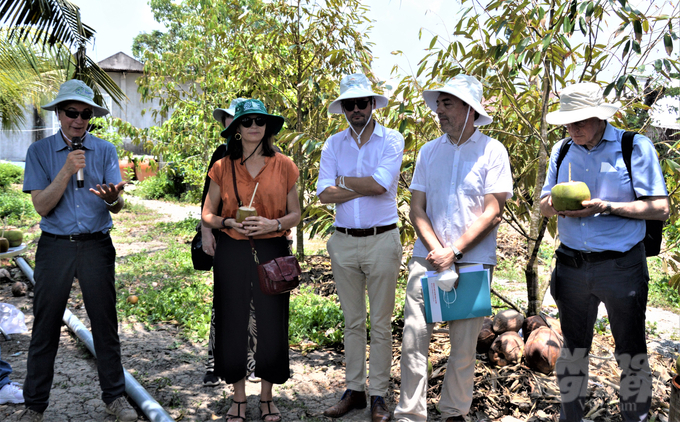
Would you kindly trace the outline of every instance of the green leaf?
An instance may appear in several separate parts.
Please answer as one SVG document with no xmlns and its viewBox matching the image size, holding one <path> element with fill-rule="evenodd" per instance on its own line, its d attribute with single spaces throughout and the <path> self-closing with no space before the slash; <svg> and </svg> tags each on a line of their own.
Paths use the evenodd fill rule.
<svg viewBox="0 0 680 422">
<path fill-rule="evenodd" d="M 594 6 L 592 1 L 591 0 L 588 4 L 586 11 L 586 17 L 590 18 L 591 17 L 592 17 L 594 10 Z"/>
<path fill-rule="evenodd" d="M 673 49 L 673 45 L 671 37 L 668 33 L 666 34 L 664 34 L 664 44 L 666 53 L 670 56 L 672 53 Z"/>
<path fill-rule="evenodd" d="M 658 72 L 662 70 L 662 65 L 663 67 L 662 61 L 660 59 L 656 59 L 658 60 L 655 60 L 654 65 L 655 70 Z"/>
<path fill-rule="evenodd" d="M 429 47 L 429 49 L 432 49 L 435 45 L 437 41 L 439 36 L 437 34 L 431 41 Z"/>
<path fill-rule="evenodd" d="M 549 46 L 552 40 L 552 33 L 550 33 L 544 37 L 542 41 L 542 51 L 545 52 Z"/>
<path fill-rule="evenodd" d="M 640 45 L 638 41 L 633 41 L 632 48 L 635 53 L 640 54 L 641 54 L 641 49 Z"/>
<path fill-rule="evenodd" d="M 635 38 L 638 43 L 642 40 L 642 25 L 639 19 L 635 19 L 633 22 L 633 26 L 635 35 Z"/>
<path fill-rule="evenodd" d="M 603 93 L 604 97 L 607 97 L 615 87 L 616 86 L 614 82 L 608 84 Z"/>
<path fill-rule="evenodd" d="M 516 49 L 516 53 L 519 54 L 523 52 L 526 47 L 531 41 L 531 39 L 529 38 L 525 38 L 517 45 Z"/>
<path fill-rule="evenodd" d="M 587 33 L 587 25 L 584 17 L 582 15 L 579 19 L 579 23 L 580 29 L 583 35 L 585 36 Z"/>
<path fill-rule="evenodd" d="M 626 59 L 625 58 L 629 52 L 631 44 L 631 42 L 632 41 L 628 40 L 625 45 L 623 51 L 622 55 L 622 59 Z"/>
</svg>

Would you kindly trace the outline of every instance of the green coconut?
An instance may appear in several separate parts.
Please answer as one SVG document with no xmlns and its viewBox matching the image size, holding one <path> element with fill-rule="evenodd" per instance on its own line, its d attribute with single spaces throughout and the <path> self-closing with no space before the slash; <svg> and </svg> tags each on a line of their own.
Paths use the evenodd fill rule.
<svg viewBox="0 0 680 422">
<path fill-rule="evenodd" d="M 23 232 L 22 232 L 18 230 L 6 230 L 4 234 L 4 236 L 9 242 L 10 247 L 14 247 L 19 246 L 22 244 L 23 238 Z"/>
<path fill-rule="evenodd" d="M 551 188 L 551 196 L 554 209 L 558 211 L 573 210 L 578 210 L 583 209 L 582 202 L 591 199 L 591 195 L 588 186 L 583 182 L 572 181 L 568 182 L 560 183 Z"/>
</svg>

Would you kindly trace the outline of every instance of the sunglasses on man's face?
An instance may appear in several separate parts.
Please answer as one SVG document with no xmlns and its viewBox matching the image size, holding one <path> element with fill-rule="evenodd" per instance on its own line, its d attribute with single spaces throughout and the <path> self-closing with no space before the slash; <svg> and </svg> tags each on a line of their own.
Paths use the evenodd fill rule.
<svg viewBox="0 0 680 422">
<path fill-rule="evenodd" d="M 345 110 L 350 112 L 354 110 L 356 105 L 360 110 L 362 110 L 366 109 L 366 108 L 370 102 L 370 100 L 366 99 L 358 99 L 356 100 L 346 100 L 342 101 L 342 105 Z"/>
<path fill-rule="evenodd" d="M 83 120 L 89 120 L 93 115 L 93 114 L 92 110 L 87 109 L 80 112 L 76 110 L 72 109 L 67 109 L 63 111 L 67 117 L 73 119 L 77 119 L 79 115 L 80 116 L 81 116 Z"/>
<path fill-rule="evenodd" d="M 240 122 L 241 125 L 246 128 L 251 127 L 254 121 L 256 125 L 261 127 L 266 125 L 267 119 L 268 118 L 264 117 L 260 116 L 261 117 L 247 117 L 243 118 Z"/>
</svg>

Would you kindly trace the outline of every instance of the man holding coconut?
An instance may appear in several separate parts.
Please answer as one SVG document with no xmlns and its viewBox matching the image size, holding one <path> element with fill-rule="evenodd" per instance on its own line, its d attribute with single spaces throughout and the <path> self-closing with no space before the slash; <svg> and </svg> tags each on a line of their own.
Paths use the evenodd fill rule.
<svg viewBox="0 0 680 422">
<path fill-rule="evenodd" d="M 551 281 L 551 293 L 558 306 L 564 340 L 563 351 L 555 366 L 562 397 L 561 421 L 582 421 L 587 394 L 589 353 L 599 304 L 605 303 L 616 347 L 615 354 L 621 370 L 620 408 L 623 421 L 646 421 L 651 403 L 652 386 L 645 339 L 645 316 L 649 277 L 643 240 L 646 233 L 646 220 L 666 220 L 669 215 L 669 204 L 664 179 L 653 144 L 648 138 L 638 134 L 634 135 L 630 157 L 631 176 L 625 162 L 621 143 L 625 131 L 614 127 L 606 121 L 616 113 L 620 106 L 604 103 L 600 86 L 590 82 L 571 85 L 560 92 L 560 110 L 548 113 L 546 119 L 549 124 L 564 125 L 571 137 L 557 143 L 553 148 L 545 184 L 541 194 L 541 212 L 548 217 L 559 215 L 558 227 L 561 244 L 556 252 L 557 262 Z M 580 209 L 556 211 L 550 191 L 557 183 L 571 181 L 583 182 L 588 187 L 592 199 L 582 201 Z M 564 143 L 570 144 L 558 168 L 557 161 Z"/>
</svg>

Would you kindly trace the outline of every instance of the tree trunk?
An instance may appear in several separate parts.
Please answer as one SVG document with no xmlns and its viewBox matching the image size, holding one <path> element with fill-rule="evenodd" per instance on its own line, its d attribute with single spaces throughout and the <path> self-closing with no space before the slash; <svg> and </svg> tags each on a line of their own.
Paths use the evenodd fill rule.
<svg viewBox="0 0 680 422">
<path fill-rule="evenodd" d="M 303 116 L 302 101 L 300 89 L 302 77 L 302 55 L 300 41 L 300 1 L 298 1 L 297 8 L 296 44 L 297 74 L 297 81 L 296 85 L 297 97 L 297 108 L 296 133 L 302 133 L 302 120 Z M 299 169 L 298 192 L 301 216 L 305 215 L 306 206 L 305 203 L 307 182 L 306 178 L 307 174 L 305 170 L 305 158 L 302 148 L 302 143 L 298 142 L 295 148 L 295 162 Z M 304 230 L 303 217 L 297 225 L 296 238 L 296 253 L 298 261 L 304 261 L 305 257 L 304 248 Z"/>
<path fill-rule="evenodd" d="M 538 153 L 538 168 L 533 196 L 533 203 L 531 207 L 531 219 L 528 243 L 528 249 L 530 253 L 530 257 L 525 267 L 525 277 L 527 285 L 527 293 L 528 299 L 527 312 L 528 316 L 539 314 L 548 281 L 541 282 L 538 264 L 538 253 L 547 224 L 548 220 L 541 215 L 540 206 L 540 194 L 545 181 L 548 156 L 548 147 L 546 143 L 548 136 L 547 124 L 545 119 L 548 109 L 550 90 L 549 64 L 546 59 L 544 63 L 545 74 L 543 78 L 542 97 L 543 105 L 541 123 Z"/>
</svg>

